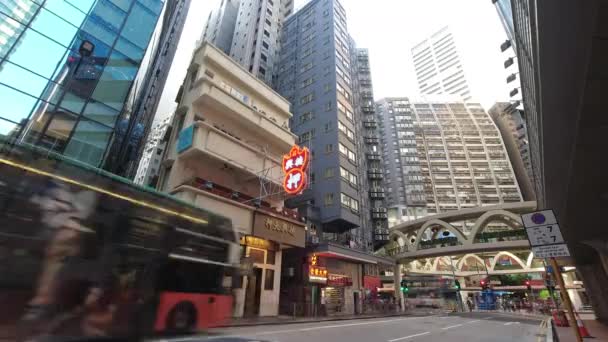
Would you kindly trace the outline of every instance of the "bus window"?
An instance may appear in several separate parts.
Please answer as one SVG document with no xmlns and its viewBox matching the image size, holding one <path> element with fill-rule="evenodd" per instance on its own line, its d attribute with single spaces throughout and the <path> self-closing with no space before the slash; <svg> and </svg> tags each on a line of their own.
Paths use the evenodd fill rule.
<svg viewBox="0 0 608 342">
<path fill-rule="evenodd" d="M 185 261 L 179 260 L 170 260 L 160 272 L 159 281 L 159 291 L 190 293 L 223 293 L 223 288 L 222 284 L 223 278 L 215 276 L 224 273 L 223 266 L 211 264 Z"/>
</svg>

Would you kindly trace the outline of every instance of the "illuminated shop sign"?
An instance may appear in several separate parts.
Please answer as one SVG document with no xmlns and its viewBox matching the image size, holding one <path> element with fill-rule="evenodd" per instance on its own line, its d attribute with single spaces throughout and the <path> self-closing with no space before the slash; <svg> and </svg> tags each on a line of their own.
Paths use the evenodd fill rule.
<svg viewBox="0 0 608 342">
<path fill-rule="evenodd" d="M 289 153 L 283 156 L 282 168 L 285 175 L 283 183 L 283 188 L 288 194 L 293 195 L 300 193 L 306 186 L 307 177 L 306 172 L 309 161 L 309 150 L 305 147 L 301 148 L 295 144 L 291 149 Z"/>
</svg>

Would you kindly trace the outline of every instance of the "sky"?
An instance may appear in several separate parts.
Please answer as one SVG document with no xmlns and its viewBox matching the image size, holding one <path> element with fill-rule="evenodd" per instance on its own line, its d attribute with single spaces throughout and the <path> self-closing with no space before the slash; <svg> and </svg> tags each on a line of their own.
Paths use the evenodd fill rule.
<svg viewBox="0 0 608 342">
<path fill-rule="evenodd" d="M 503 61 L 514 54 L 508 52 L 502 53 L 499 47 L 507 38 L 495 8 L 490 0 L 341 0 L 346 10 L 348 30 L 355 40 L 358 47 L 369 48 L 373 87 L 376 100 L 391 96 L 405 96 L 414 97 L 418 95 L 418 86 L 415 76 L 411 55 L 411 48 L 431 34 L 448 25 L 454 34 L 457 46 L 463 61 L 465 73 L 473 95 L 488 110 L 495 101 L 509 101 L 508 93 L 514 85 L 507 85 L 505 79 L 513 70 L 504 70 Z M 219 0 L 193 0 L 174 61 L 158 110 L 157 119 L 171 114 L 176 106 L 174 99 L 185 75 L 196 41 L 200 38 L 203 27 L 210 11 L 219 5 Z M 296 9 L 301 7 L 310 0 L 295 0 Z"/>
</svg>

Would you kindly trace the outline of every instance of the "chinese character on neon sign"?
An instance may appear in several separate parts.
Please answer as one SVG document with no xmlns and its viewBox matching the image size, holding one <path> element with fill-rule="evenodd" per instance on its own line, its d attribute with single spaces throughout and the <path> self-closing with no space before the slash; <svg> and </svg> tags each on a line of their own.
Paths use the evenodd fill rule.
<svg viewBox="0 0 608 342">
<path fill-rule="evenodd" d="M 301 148 L 295 144 L 291 149 L 289 153 L 283 156 L 283 162 L 282 164 L 285 175 L 283 183 L 283 187 L 286 192 L 291 195 L 298 194 L 305 188 L 307 179 L 306 172 L 309 160 L 309 150 L 305 147 Z"/>
</svg>

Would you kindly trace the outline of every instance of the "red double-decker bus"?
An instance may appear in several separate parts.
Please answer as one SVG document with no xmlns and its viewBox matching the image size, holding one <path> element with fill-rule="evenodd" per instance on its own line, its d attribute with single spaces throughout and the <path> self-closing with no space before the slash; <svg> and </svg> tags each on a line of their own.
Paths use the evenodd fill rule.
<svg viewBox="0 0 608 342">
<path fill-rule="evenodd" d="M 236 234 L 229 219 L 197 208 L 164 194 L 135 185 L 128 181 L 32 147 L 0 143 L 0 340 L 34 340 L 38 336 L 69 337 L 96 336 L 138 337 L 169 333 L 192 332 L 221 324 L 232 315 L 231 281 L 239 259 L 239 248 Z"/>
</svg>

